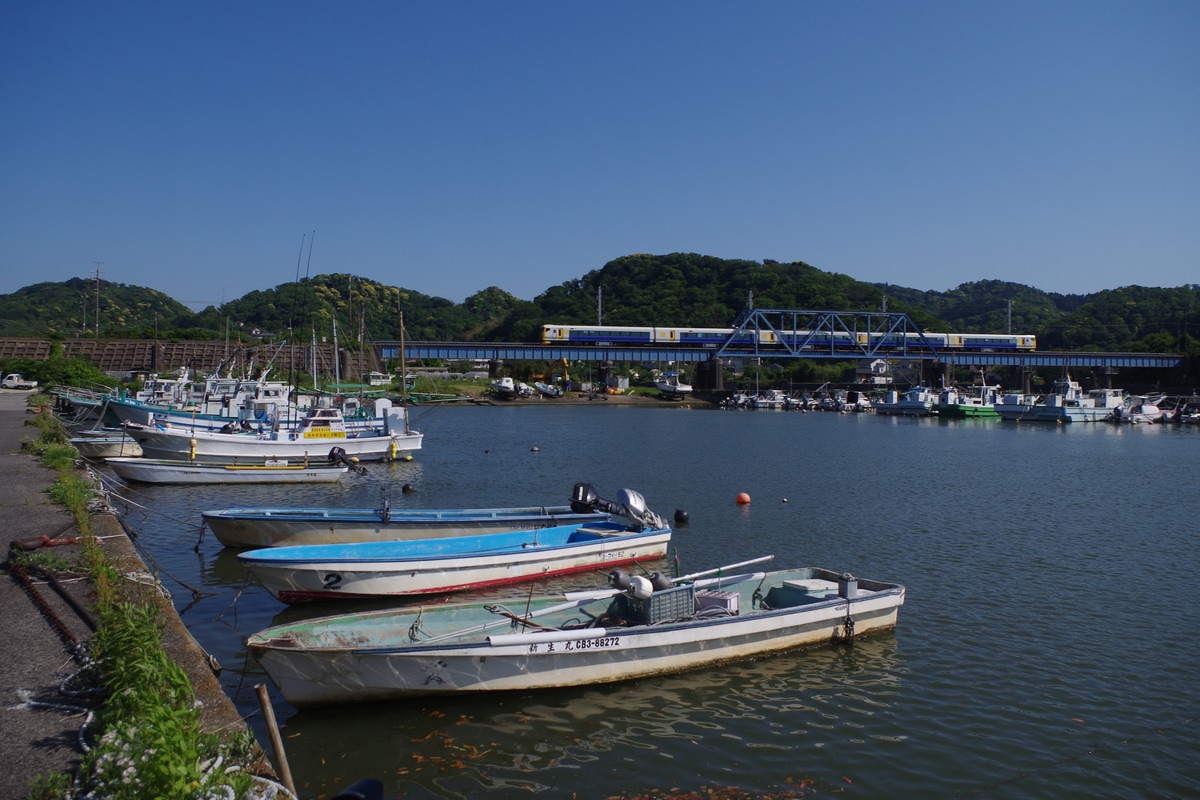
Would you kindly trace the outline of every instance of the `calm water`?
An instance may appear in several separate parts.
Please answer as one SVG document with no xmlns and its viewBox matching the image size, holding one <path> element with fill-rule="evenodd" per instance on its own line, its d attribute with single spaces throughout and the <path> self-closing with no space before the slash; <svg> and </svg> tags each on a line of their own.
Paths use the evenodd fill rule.
<svg viewBox="0 0 1200 800">
<path fill-rule="evenodd" d="M 290 764 L 302 797 L 329 795 L 362 776 L 382 779 L 390 795 L 408 798 L 654 796 L 728 785 L 751 791 L 858 797 L 1200 797 L 1200 604 L 1191 583 L 1200 573 L 1199 526 L 1200 429 L 1195 426 L 1021 425 L 991 421 L 912 420 L 865 415 L 548 405 L 533 407 L 450 407 L 417 412 L 427 445 L 410 464 L 370 466 L 370 475 L 321 488 L 220 487 L 127 489 L 127 518 L 160 568 L 194 637 L 223 664 L 222 682 L 265 741 L 253 686 L 267 679 L 242 649 L 246 636 L 273 623 L 351 607 L 330 605 L 285 608 L 254 584 L 210 535 L 196 549 L 200 510 L 241 505 L 341 505 L 439 507 L 564 503 L 576 481 L 590 481 L 605 498 L 632 487 L 660 514 L 690 513 L 672 541 L 685 572 L 771 553 L 779 567 L 813 565 L 906 584 L 909 591 L 897 630 L 844 649 L 818 648 L 717 670 L 596 688 L 298 712 L 275 697 Z M 748 507 L 733 502 L 743 490 L 753 497 Z"/>
</svg>

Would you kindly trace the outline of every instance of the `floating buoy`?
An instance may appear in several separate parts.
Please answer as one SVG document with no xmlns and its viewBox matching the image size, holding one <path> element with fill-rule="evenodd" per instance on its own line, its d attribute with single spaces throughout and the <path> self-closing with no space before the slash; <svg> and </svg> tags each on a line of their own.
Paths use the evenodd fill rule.
<svg viewBox="0 0 1200 800">
<path fill-rule="evenodd" d="M 540 448 L 536 446 L 534 446 L 531 448 L 531 452 L 539 452 L 540 450 Z"/>
<path fill-rule="evenodd" d="M 782 500 L 783 503 L 789 503 L 788 498 L 784 497 Z"/>
<path fill-rule="evenodd" d="M 686 510 L 680 509 L 676 509 L 674 513 L 674 521 L 678 524 L 687 524 L 689 521 L 689 514 Z"/>
<path fill-rule="evenodd" d="M 414 486 L 410 483 L 405 483 L 402 488 L 402 492 L 406 494 L 410 493 L 414 493 L 416 491 Z"/>
<path fill-rule="evenodd" d="M 748 504 L 751 502 L 751 498 L 749 494 L 744 492 L 738 494 L 736 500 L 737 504 L 742 505 Z"/>
<path fill-rule="evenodd" d="M 656 571 L 651 573 L 648 577 L 654 590 L 659 591 L 671 588 L 673 584 L 670 578 Z"/>
</svg>

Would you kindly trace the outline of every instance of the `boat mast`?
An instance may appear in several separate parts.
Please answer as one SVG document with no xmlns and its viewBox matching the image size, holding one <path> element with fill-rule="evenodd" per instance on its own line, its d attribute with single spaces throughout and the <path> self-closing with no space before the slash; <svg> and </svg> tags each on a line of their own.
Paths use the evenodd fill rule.
<svg viewBox="0 0 1200 800">
<path fill-rule="evenodd" d="M 333 340 L 334 350 L 334 375 L 335 379 L 334 384 L 335 388 L 335 392 L 340 391 L 340 362 L 338 344 L 338 338 L 336 316 L 333 316 L 332 321 Z"/>
<path fill-rule="evenodd" d="M 400 346 L 399 350 L 400 360 L 400 392 L 402 404 L 407 404 L 407 394 L 405 344 L 405 337 L 403 315 L 402 309 L 398 309 L 399 313 L 399 336 Z M 406 410 L 405 415 L 405 423 L 407 429 L 408 419 L 408 415 Z"/>
</svg>

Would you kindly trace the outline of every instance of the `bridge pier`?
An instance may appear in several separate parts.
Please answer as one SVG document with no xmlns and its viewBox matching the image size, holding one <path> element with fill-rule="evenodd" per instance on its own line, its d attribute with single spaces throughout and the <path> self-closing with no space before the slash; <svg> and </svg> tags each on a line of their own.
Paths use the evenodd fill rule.
<svg viewBox="0 0 1200 800">
<path fill-rule="evenodd" d="M 720 359 L 714 357 L 707 361 L 697 362 L 693 381 L 695 388 L 703 392 L 720 392 L 724 390 L 722 365 Z"/>
</svg>

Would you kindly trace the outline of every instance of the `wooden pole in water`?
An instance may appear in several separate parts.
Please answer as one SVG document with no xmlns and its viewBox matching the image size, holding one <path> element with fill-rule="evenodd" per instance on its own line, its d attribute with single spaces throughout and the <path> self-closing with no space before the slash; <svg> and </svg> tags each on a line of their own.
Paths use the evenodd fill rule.
<svg viewBox="0 0 1200 800">
<path fill-rule="evenodd" d="M 280 776 L 284 786 L 295 796 L 296 791 L 284 749 L 282 739 L 276 721 L 266 685 L 260 682 L 255 688 L 271 742 L 279 768 Z"/>
</svg>

